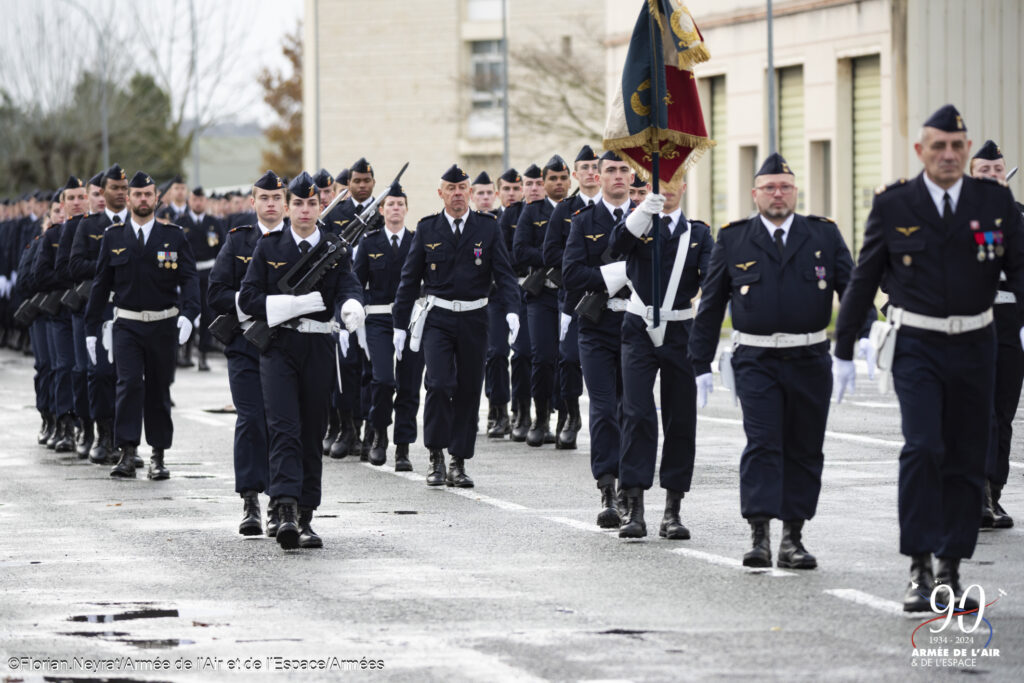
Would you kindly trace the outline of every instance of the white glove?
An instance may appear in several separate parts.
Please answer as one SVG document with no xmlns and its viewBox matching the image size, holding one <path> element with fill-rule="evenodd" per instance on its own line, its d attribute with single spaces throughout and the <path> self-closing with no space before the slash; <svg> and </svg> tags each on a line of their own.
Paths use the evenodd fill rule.
<svg viewBox="0 0 1024 683">
<path fill-rule="evenodd" d="M 342 304 L 341 311 L 341 318 L 343 323 L 348 331 L 352 332 L 363 325 L 366 317 L 363 305 L 354 299 L 349 299 Z"/>
<path fill-rule="evenodd" d="M 834 380 L 836 392 L 836 402 L 841 403 L 844 395 L 848 392 L 852 393 L 855 389 L 855 382 L 856 370 L 853 360 L 842 360 L 835 357 L 833 368 Z"/>
<path fill-rule="evenodd" d="M 610 297 L 613 296 L 620 290 L 627 285 L 628 279 L 625 261 L 619 261 L 600 266 L 600 271 Z"/>
<path fill-rule="evenodd" d="M 509 329 L 509 344 L 513 344 L 518 336 L 520 325 L 519 317 L 517 313 L 509 313 L 506 315 L 506 319 Z"/>
<path fill-rule="evenodd" d="M 247 314 L 240 308 L 239 301 L 240 292 L 236 292 L 235 297 L 235 302 L 236 314 L 240 323 L 250 319 L 252 317 Z"/>
<path fill-rule="evenodd" d="M 17 278 L 18 280 L 18 275 L 17 271 L 12 271 L 12 272 L 9 283 L 11 287 L 16 286 Z"/>
<path fill-rule="evenodd" d="M 369 348 L 366 336 L 366 329 L 364 324 L 355 330 L 358 345 L 363 349 L 366 359 L 370 360 Z"/>
<path fill-rule="evenodd" d="M 193 325 L 190 320 L 183 316 L 179 316 L 177 320 L 177 326 L 179 331 L 178 335 L 179 345 L 185 344 L 188 340 L 193 329 Z"/>
<path fill-rule="evenodd" d="M 107 352 L 108 363 L 113 363 L 113 344 L 112 337 L 113 321 L 105 321 L 102 325 L 100 342 Z"/>
<path fill-rule="evenodd" d="M 266 312 L 268 325 L 273 327 L 292 319 L 311 313 L 320 312 L 326 310 L 321 293 L 317 290 L 304 295 L 295 296 L 291 295 L 270 295 L 266 297 Z"/>
<path fill-rule="evenodd" d="M 97 365 L 97 354 L 96 350 L 97 344 L 97 336 L 87 336 L 85 339 L 86 350 L 90 361 L 94 366 Z"/>
<path fill-rule="evenodd" d="M 707 406 L 708 397 L 713 391 L 713 375 L 710 373 L 704 373 L 696 377 L 697 397 L 697 404 L 699 408 L 703 408 Z"/>
<path fill-rule="evenodd" d="M 649 193 L 637 208 L 626 217 L 626 227 L 630 233 L 639 238 L 649 232 L 653 223 L 653 217 L 660 213 L 664 205 L 665 197 L 659 194 Z"/>
<path fill-rule="evenodd" d="M 342 329 L 339 333 L 338 341 L 342 356 L 347 358 L 350 345 L 350 332 L 346 329 Z"/>
<path fill-rule="evenodd" d="M 407 337 L 407 333 L 406 330 L 396 328 L 393 332 L 393 342 L 397 360 L 401 360 Z"/>
<path fill-rule="evenodd" d="M 877 365 L 877 352 L 874 343 L 868 338 L 861 338 L 858 343 L 859 349 L 867 363 L 869 380 L 875 380 L 875 372 Z"/>
<path fill-rule="evenodd" d="M 8 296 L 9 288 L 9 281 L 5 275 L 0 275 L 0 297 L 6 298 Z"/>
<path fill-rule="evenodd" d="M 1020 331 L 1020 337 L 1022 345 L 1022 348 L 1024 348 L 1024 327 L 1022 327 Z"/>
<path fill-rule="evenodd" d="M 560 326 L 559 341 L 562 342 L 567 335 L 568 330 L 572 320 L 572 316 L 561 312 L 560 317 Z"/>
</svg>

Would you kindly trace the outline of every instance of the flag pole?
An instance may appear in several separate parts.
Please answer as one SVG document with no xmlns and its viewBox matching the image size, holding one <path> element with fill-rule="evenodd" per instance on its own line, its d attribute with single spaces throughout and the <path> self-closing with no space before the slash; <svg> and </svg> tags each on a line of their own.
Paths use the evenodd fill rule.
<svg viewBox="0 0 1024 683">
<path fill-rule="evenodd" d="M 660 139 L 659 141 L 661 96 L 659 90 L 660 76 L 663 71 L 658 53 L 657 24 L 655 16 L 649 10 L 649 25 L 651 49 L 651 124 L 650 128 L 651 142 L 651 178 L 652 192 L 658 195 L 660 187 L 659 177 L 660 173 Z M 660 217 L 654 216 L 652 230 L 653 235 L 652 254 L 652 304 L 653 314 L 652 327 L 658 327 L 660 323 L 661 295 L 661 277 Z"/>
</svg>

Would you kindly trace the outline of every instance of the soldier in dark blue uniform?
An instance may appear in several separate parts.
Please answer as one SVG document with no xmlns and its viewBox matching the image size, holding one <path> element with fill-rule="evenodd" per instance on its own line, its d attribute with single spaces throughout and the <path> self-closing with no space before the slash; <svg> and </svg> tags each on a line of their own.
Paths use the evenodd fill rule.
<svg viewBox="0 0 1024 683">
<path fill-rule="evenodd" d="M 839 313 L 836 330 L 836 382 L 842 387 L 853 385 L 853 348 L 857 331 L 880 283 L 884 282 L 889 299 L 887 319 L 897 327 L 891 364 L 894 386 L 900 403 L 905 444 L 900 455 L 899 494 L 900 552 L 911 557 L 911 581 L 904 599 L 905 611 L 930 611 L 929 599 L 934 584 L 947 585 L 961 607 L 978 607 L 973 597 L 961 603 L 960 560 L 972 556 L 977 539 L 986 478 L 986 452 L 990 436 L 995 387 L 996 341 L 992 310 L 1003 271 L 1021 313 L 1024 298 L 1024 223 L 1010 191 L 998 182 L 963 176 L 970 149 L 963 119 L 952 105 L 945 105 L 925 123 L 915 149 L 925 168 L 916 178 L 879 188 L 866 224 L 863 247 Z M 937 572 L 933 573 L 932 554 L 938 558 Z M 881 360 L 888 354 L 884 346 L 878 350 Z M 945 603 L 949 598 L 945 590 L 938 596 Z"/>
<path fill-rule="evenodd" d="M 596 519 L 601 528 L 619 527 L 621 520 L 616 505 L 616 481 L 619 475 L 620 457 L 620 422 L 622 395 L 621 335 L 628 294 L 625 284 L 625 263 L 617 259 L 610 247 L 612 229 L 631 208 L 627 188 L 633 171 L 614 152 L 606 152 L 598 162 L 599 198 L 597 203 L 580 209 L 572 216 L 571 227 L 564 250 L 562 272 L 566 295 L 564 310 L 574 310 L 585 299 L 583 312 L 578 315 L 579 335 L 579 354 L 589 399 L 590 458 L 592 474 L 601 493 L 602 508 Z"/>
<path fill-rule="evenodd" d="M 112 336 L 117 378 L 114 429 L 115 445 L 121 449 L 121 457 L 110 473 L 112 477 L 136 477 L 135 461 L 144 421 L 147 443 L 153 448 L 147 477 L 152 480 L 166 480 L 170 474 L 164 463 L 164 451 L 172 446 L 173 426 L 171 415 L 170 385 L 174 377 L 176 348 L 187 339 L 192 330 L 192 321 L 200 312 L 198 282 L 194 259 L 185 236 L 178 226 L 158 223 L 153 214 L 156 202 L 155 182 L 140 170 L 130 180 L 128 202 L 130 221 L 106 229 L 100 242 L 99 260 L 86 311 L 87 349 L 93 364 L 98 360 L 97 338 L 100 334 L 109 297 L 112 291 L 114 308 Z"/>
<path fill-rule="evenodd" d="M 995 407 L 987 463 L 987 480 L 981 526 L 989 528 L 1009 528 L 1013 526 L 1013 519 L 1000 504 L 1001 492 L 1008 480 L 1012 432 L 1012 421 L 1016 414 L 1024 381 L 1024 354 L 1019 337 L 1021 322 L 1013 292 L 1008 289 L 1005 274 L 1001 274 L 999 288 L 993 309 L 998 344 L 997 351 L 995 393 Z M 992 140 L 987 140 L 971 160 L 970 175 L 977 178 L 990 178 L 1005 183 L 1006 167 L 1001 150 Z M 1024 213 L 1024 205 L 1017 201 L 1017 208 Z"/>
<path fill-rule="evenodd" d="M 276 335 L 260 357 L 260 373 L 269 439 L 269 494 L 280 518 L 276 538 L 283 549 L 322 547 L 322 540 L 311 528 L 312 513 L 321 503 L 322 456 L 321 443 L 327 424 L 328 399 L 333 381 L 333 343 L 331 332 L 336 329 L 335 317 L 339 316 L 350 332 L 363 324 L 364 315 L 360 287 L 353 274 L 348 256 L 326 273 L 310 293 L 302 295 L 279 294 L 278 282 L 302 256 L 324 240 L 326 233 L 316 226 L 320 208 L 316 186 L 309 173 L 303 172 L 289 183 L 289 212 L 291 224 L 288 229 L 269 233 L 258 241 L 242 284 L 238 301 L 242 312 L 277 329 Z"/>
<path fill-rule="evenodd" d="M 511 433 L 514 416 L 510 419 L 508 407 L 512 397 L 509 370 L 509 360 L 510 346 L 508 342 L 507 327 L 504 317 L 507 312 L 496 306 L 488 306 L 488 345 L 485 364 L 485 393 L 489 402 L 488 438 L 503 438 Z M 522 198 L 522 179 L 514 169 L 509 169 L 498 178 L 498 206 L 491 211 L 498 219 L 500 227 L 503 215 L 510 205 Z M 491 178 L 483 171 L 475 180 L 473 187 L 475 191 L 485 191 Z M 495 185 L 490 184 L 492 195 Z M 492 286 L 492 296 L 497 287 Z"/>
<path fill-rule="evenodd" d="M 852 259 L 837 227 L 831 219 L 794 214 L 798 190 L 791 169 L 780 155 L 772 154 L 755 175 L 753 197 L 759 215 L 722 226 L 714 251 L 688 349 L 697 375 L 698 402 L 703 407 L 712 388 L 711 363 L 715 355 L 726 307 L 731 306 L 732 326 L 739 335 L 732 361 L 737 395 L 741 403 L 747 444 L 740 459 L 740 511 L 752 528 L 752 549 L 743 556 L 744 566 L 771 567 L 770 519 L 783 520 L 783 534 L 777 561 L 780 568 L 814 569 L 817 559 L 802 546 L 802 527 L 815 514 L 824 459 L 822 450 L 832 386 L 831 361 L 825 329 L 830 322 L 835 294 L 843 295 L 850 278 Z"/>
<path fill-rule="evenodd" d="M 214 311 L 223 315 L 236 315 L 241 325 L 234 338 L 225 347 L 232 400 L 236 410 L 233 457 L 236 491 L 243 498 L 243 518 L 238 532 L 243 535 L 257 535 L 263 532 L 258 494 L 267 491 L 269 484 L 268 438 L 260 372 L 260 355 L 258 349 L 242 335 L 251 324 L 250 317 L 239 307 L 239 293 L 258 241 L 264 235 L 282 230 L 287 209 L 286 197 L 287 191 L 279 177 L 272 171 L 268 171 L 253 184 L 252 204 L 257 216 L 257 225 L 236 227 L 231 230 L 217 258 L 209 279 L 209 302 Z M 268 506 L 267 535 L 273 537 L 277 533 L 278 519 L 274 506 Z"/>
<path fill-rule="evenodd" d="M 386 462 L 388 442 L 387 429 L 394 413 L 395 471 L 412 471 L 408 446 L 417 440 L 416 420 L 420 402 L 420 390 L 424 367 L 423 352 L 410 350 L 407 343 L 396 363 L 393 341 L 393 306 L 404 263 L 412 242 L 412 235 L 405 227 L 405 218 L 408 210 L 407 197 L 400 186 L 393 186 L 379 206 L 385 220 L 385 228 L 368 234 L 362 239 L 353 269 L 364 290 L 366 321 L 366 336 L 372 375 L 370 405 L 368 419 L 375 433 L 368 460 L 372 465 L 381 466 Z"/>
<path fill-rule="evenodd" d="M 565 414 L 556 434 L 556 449 L 575 449 L 576 437 L 582 425 L 578 399 L 582 396 L 583 384 L 578 341 L 578 326 L 574 309 L 566 306 L 566 287 L 560 286 L 558 292 L 559 314 L 559 333 L 558 388 Z M 573 176 L 578 181 L 578 190 L 554 207 L 545 232 L 542 253 L 544 265 L 554 273 L 561 273 L 563 252 L 571 225 L 572 216 L 581 209 L 595 204 L 601 199 L 600 184 L 597 173 L 598 159 L 590 145 L 584 145 L 575 158 Z"/>
<path fill-rule="evenodd" d="M 191 344 L 193 339 L 197 341 L 199 356 L 197 370 L 202 371 L 209 371 L 207 355 L 212 349 L 212 337 L 208 328 L 213 319 L 213 312 L 209 304 L 207 293 L 210 275 L 218 254 L 226 237 L 226 230 L 221 220 L 206 213 L 207 198 L 203 187 L 197 187 L 192 190 L 189 200 L 189 209 L 178 218 L 178 224 L 185 234 L 194 255 L 199 278 L 200 298 L 202 310 L 199 326 L 187 344 Z"/>
<path fill-rule="evenodd" d="M 336 185 L 334 177 L 323 167 L 317 173 L 312 176 L 315 183 L 318 189 L 321 206 L 326 207 L 332 202 L 336 194 Z"/>
<path fill-rule="evenodd" d="M 501 212 L 500 206 L 496 207 L 496 195 L 495 186 L 489 175 L 486 171 L 481 171 L 471 184 L 471 204 L 474 210 L 484 212 L 492 213 L 495 217 L 500 218 Z"/>
<path fill-rule="evenodd" d="M 623 384 L 619 479 L 628 514 L 619 531 L 620 538 L 646 537 L 643 493 L 653 485 L 658 439 L 658 415 L 653 394 L 656 377 L 660 371 L 660 404 L 664 438 L 658 481 L 666 492 L 666 507 L 659 531 L 660 536 L 671 539 L 688 539 L 691 535 L 680 519 L 680 504 L 691 483 L 694 465 L 696 428 L 696 393 L 693 368 L 685 355 L 693 316 L 691 303 L 707 275 L 713 243 L 708 225 L 685 217 L 680 204 L 686 183 L 674 187 L 666 183 L 662 194 L 651 194 L 614 228 L 611 238 L 611 251 L 626 257 L 626 274 L 632 290 L 622 325 L 622 362 Z M 653 328 L 652 265 L 653 239 L 661 239 L 661 295 L 660 324 Z"/>
<path fill-rule="evenodd" d="M 124 171 L 116 163 L 103 173 L 102 184 L 104 207 L 102 212 L 91 214 L 80 221 L 73 237 L 68 260 L 68 270 L 75 287 L 94 278 L 100 256 L 100 243 L 107 228 L 113 225 L 124 225 L 128 212 L 126 205 L 128 182 Z M 118 458 L 114 444 L 115 376 L 114 365 L 110 362 L 105 341 L 101 337 L 97 342 L 97 351 L 94 355 L 88 354 L 87 382 L 90 413 L 96 425 L 96 440 L 88 458 L 95 464 L 115 464 Z M 108 301 L 103 305 L 102 322 L 112 321 L 113 305 Z M 82 342 L 84 347 L 86 337 L 85 314 L 82 310 Z M 136 467 L 143 466 L 142 458 L 135 460 Z"/>
<path fill-rule="evenodd" d="M 420 220 L 403 267 L 393 309 L 395 355 L 401 360 L 408 337 L 411 348 L 423 347 L 426 367 L 424 421 L 424 442 L 430 453 L 431 470 L 426 484 L 469 488 L 475 484 L 465 471 L 465 461 L 473 457 L 475 449 L 476 424 L 483 381 L 487 328 L 487 305 L 504 305 L 512 342 L 519 331 L 515 278 L 496 219 L 492 214 L 468 211 L 469 176 L 455 164 L 442 175 L 438 193 L 444 203 L 444 210 Z M 420 296 L 421 284 L 427 301 L 408 334 L 414 301 Z M 497 285 L 496 300 L 492 302 L 488 297 L 492 282 Z M 444 449 L 448 448 L 451 461 L 446 477 Z"/>
<path fill-rule="evenodd" d="M 518 310 L 521 329 L 515 341 L 510 344 L 511 351 L 510 368 L 511 420 L 512 424 L 511 441 L 525 442 L 530 425 L 530 410 L 531 402 L 530 379 L 532 359 L 525 291 L 520 288 L 517 293 L 519 300 Z M 514 235 L 519 218 L 526 203 L 543 198 L 543 185 L 541 169 L 532 163 L 521 175 L 510 169 L 499 178 L 499 193 L 507 194 L 512 201 L 506 206 L 499 221 L 499 225 L 506 249 L 512 261 L 513 270 L 520 285 L 528 273 L 528 266 L 517 263 L 513 255 Z"/>
<path fill-rule="evenodd" d="M 631 201 L 635 204 L 639 204 L 650 192 L 651 188 L 649 183 L 643 180 L 640 176 L 634 175 L 633 179 L 630 185 L 629 195 Z"/>
<path fill-rule="evenodd" d="M 57 423 L 52 389 L 53 365 L 47 342 L 45 315 L 39 315 L 27 328 L 33 356 L 34 370 L 34 387 L 36 395 L 36 406 L 43 419 L 42 429 L 37 440 L 40 445 L 45 445 L 51 449 L 55 448 L 57 433 Z M 15 293 L 18 300 L 29 300 L 39 292 L 36 286 L 32 265 L 43 242 L 42 236 L 46 218 L 45 214 L 38 222 L 32 221 L 38 227 L 39 233 L 33 236 L 21 251 L 21 255 L 16 265 L 16 272 L 21 274 L 15 281 Z"/>
<path fill-rule="evenodd" d="M 542 252 L 544 236 L 553 210 L 566 196 L 569 184 L 569 170 L 564 160 L 556 154 L 546 164 L 542 173 L 545 197 L 526 204 L 518 220 L 513 242 L 513 258 L 518 267 L 528 267 L 530 274 L 541 281 L 536 294 L 527 293 L 526 297 L 532 355 L 531 390 L 536 415 L 527 435 L 527 445 L 538 447 L 546 443 L 554 443 L 556 438 L 550 429 L 550 414 L 555 407 L 560 407 L 560 424 L 565 418 L 564 408 L 556 398 L 560 395 L 557 379 L 559 320 L 557 284 L 543 275 L 545 270 Z"/>
</svg>

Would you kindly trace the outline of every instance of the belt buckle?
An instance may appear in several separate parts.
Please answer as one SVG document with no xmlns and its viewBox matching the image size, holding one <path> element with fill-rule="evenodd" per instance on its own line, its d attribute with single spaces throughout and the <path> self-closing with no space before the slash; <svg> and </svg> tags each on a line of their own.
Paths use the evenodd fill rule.
<svg viewBox="0 0 1024 683">
<path fill-rule="evenodd" d="M 954 317 L 949 320 L 949 327 L 948 334 L 959 334 L 963 332 L 963 319 L 958 317 Z"/>
<path fill-rule="evenodd" d="M 151 321 L 151 313 L 148 311 L 144 311 L 142 312 L 141 313 L 142 321 L 147 323 Z"/>
<path fill-rule="evenodd" d="M 462 302 L 460 301 L 453 301 L 452 304 L 452 311 L 455 312 L 461 312 L 462 310 Z"/>
</svg>

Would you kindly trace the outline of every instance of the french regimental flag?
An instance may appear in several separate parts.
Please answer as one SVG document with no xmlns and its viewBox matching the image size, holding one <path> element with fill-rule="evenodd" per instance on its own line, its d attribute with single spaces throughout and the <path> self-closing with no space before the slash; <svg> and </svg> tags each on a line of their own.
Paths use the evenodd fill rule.
<svg viewBox="0 0 1024 683">
<path fill-rule="evenodd" d="M 682 0 L 645 0 L 631 38 L 622 75 L 622 85 L 610 112 L 604 135 L 603 147 L 618 153 L 645 180 L 651 180 L 653 151 L 659 153 L 659 177 L 666 182 L 677 181 L 714 143 L 707 135 L 692 67 L 709 59 L 710 55 L 692 16 Z"/>
</svg>

